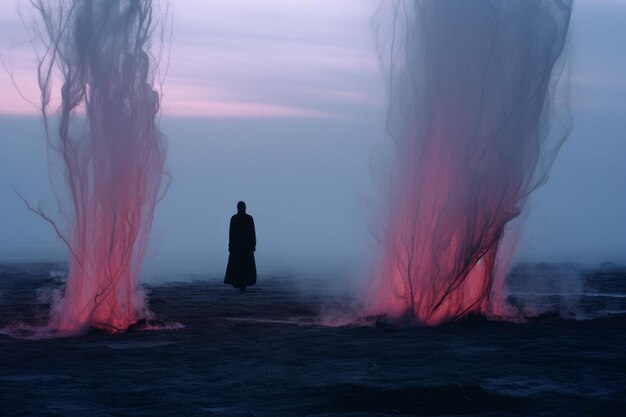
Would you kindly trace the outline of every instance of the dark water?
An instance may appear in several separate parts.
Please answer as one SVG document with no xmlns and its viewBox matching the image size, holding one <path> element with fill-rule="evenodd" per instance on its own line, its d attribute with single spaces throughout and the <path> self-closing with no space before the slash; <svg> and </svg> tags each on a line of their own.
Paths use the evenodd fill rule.
<svg viewBox="0 0 626 417">
<path fill-rule="evenodd" d="M 247 416 L 403 415 L 550 416 L 626 416 L 626 270 L 607 266 L 590 272 L 565 265 L 521 265 L 510 276 L 511 304 L 542 315 L 525 323 L 497 322 L 476 318 L 435 328 L 395 328 L 387 326 L 327 327 L 317 325 L 319 311 L 332 310 L 348 301 L 339 293 L 325 295 L 323 280 L 299 285 L 296 278 L 260 277 L 259 285 L 242 294 L 217 282 L 197 282 L 151 287 L 150 305 L 159 318 L 185 324 L 183 329 L 154 331 L 136 330 L 116 335 L 95 332 L 81 337 L 32 341 L 0 335 L 0 415 L 97 416 L 127 415 L 140 416 L 234 415 Z M 0 265 L 0 328 L 19 323 L 45 323 L 52 289 L 61 286 L 63 275 L 50 272 L 61 268 L 53 264 Z"/>
</svg>

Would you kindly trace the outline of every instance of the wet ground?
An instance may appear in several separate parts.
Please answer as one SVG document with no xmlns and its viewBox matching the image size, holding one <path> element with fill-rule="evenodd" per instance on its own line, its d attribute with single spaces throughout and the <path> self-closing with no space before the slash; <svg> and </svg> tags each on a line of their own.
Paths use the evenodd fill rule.
<svg viewBox="0 0 626 417">
<path fill-rule="evenodd" d="M 326 295 L 321 281 L 303 285 L 294 277 L 260 277 L 259 284 L 243 294 L 218 282 L 202 281 L 151 287 L 150 306 L 159 318 L 184 324 L 183 329 L 152 331 L 133 330 L 117 335 L 95 332 L 79 337 L 31 341 L 0 335 L 0 416 L 99 416 L 169 416 L 173 415 L 240 416 L 357 416 L 418 415 L 441 416 L 618 416 L 626 414 L 626 317 L 617 310 L 626 300 L 619 297 L 626 279 L 622 270 L 591 274 L 579 291 L 598 296 L 597 290 L 612 295 L 603 299 L 578 301 L 585 309 L 608 310 L 605 304 L 612 302 L 611 311 L 598 314 L 594 320 L 563 319 L 559 314 L 548 314 L 524 324 L 477 319 L 431 328 L 397 328 L 386 326 L 325 327 L 318 324 L 320 312 L 348 302 L 338 293 Z M 5 265 L 0 268 L 0 327 L 14 326 L 18 322 L 45 323 L 49 300 L 49 289 L 59 285 L 62 275 L 50 271 L 63 268 L 52 265 Z M 542 295 L 554 301 L 554 292 Z M 537 274 L 522 270 L 519 274 Z"/>
</svg>

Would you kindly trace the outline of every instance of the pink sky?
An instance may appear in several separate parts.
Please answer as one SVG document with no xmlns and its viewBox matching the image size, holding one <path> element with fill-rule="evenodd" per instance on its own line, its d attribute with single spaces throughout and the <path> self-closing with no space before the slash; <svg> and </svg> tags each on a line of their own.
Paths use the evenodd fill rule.
<svg viewBox="0 0 626 417">
<path fill-rule="evenodd" d="M 301 212 L 328 200 L 307 231 L 331 251 L 337 247 L 320 238 L 328 230 L 327 219 L 334 218 L 352 225 L 356 214 L 333 211 L 348 206 L 362 180 L 370 184 L 370 145 L 384 137 L 384 82 L 376 55 L 371 20 L 379 0 L 170 0 L 175 7 L 169 71 L 163 86 L 163 126 L 170 139 L 168 162 L 173 167 L 175 182 L 163 204 L 170 232 L 187 240 L 191 233 L 203 260 L 210 235 L 206 230 L 220 230 L 221 223 L 189 232 L 187 221 L 201 223 L 230 213 L 230 202 L 239 197 L 228 194 L 220 183 L 228 178 L 257 199 L 256 212 L 262 213 L 264 201 L 270 218 L 277 207 L 267 195 L 290 196 L 290 203 L 301 204 Z M 529 254 L 575 254 L 575 261 L 598 254 L 617 253 L 624 260 L 626 195 L 622 190 L 626 171 L 623 161 L 626 105 L 626 0 L 575 0 L 570 55 L 572 70 L 571 101 L 575 130 L 562 148 L 548 184 L 536 193 L 537 204 L 532 206 L 527 223 L 530 244 L 518 246 Z M 40 124 L 4 115 L 37 115 L 36 107 L 20 97 L 10 80 L 9 71 L 28 100 L 38 102 L 34 49 L 18 14 L 18 4 L 28 18 L 29 0 L 0 0 L 0 56 L 8 68 L 0 67 L 0 160 L 0 197 L 0 220 L 5 220 L 0 238 L 0 250 L 38 243 L 47 226 L 36 229 L 39 219 L 27 212 L 10 187 L 16 186 L 35 201 L 47 189 L 46 152 Z M 227 166 L 244 143 L 251 148 L 240 157 L 258 164 L 249 172 L 231 172 Z M 192 191 L 203 197 L 192 204 L 180 204 Z M 281 252 L 292 249 L 292 241 L 275 241 Z M 299 217 L 299 212 L 290 207 L 284 212 L 289 219 Z M 226 212 L 206 212 L 228 201 Z M 344 233 L 346 246 L 356 234 Z M 341 171 L 339 161 L 353 168 Z M 191 122 L 177 117 L 195 117 Z"/>
<path fill-rule="evenodd" d="M 258 117 L 345 118 L 364 109 L 384 106 L 384 83 L 376 54 L 371 19 L 380 2 L 376 0 L 251 0 L 172 0 L 173 28 L 168 70 L 163 86 L 162 115 L 213 118 Z M 626 0 L 576 0 L 572 25 L 572 107 L 622 106 L 626 87 L 626 50 L 623 46 L 626 28 L 615 34 L 607 30 L 597 22 L 626 18 Z M 39 111 L 29 102 L 38 103 L 39 95 L 36 83 L 36 56 L 28 33 L 20 19 L 20 14 L 29 22 L 33 17 L 28 1 L 0 0 L 0 93 L 0 115 L 34 115 Z M 21 97 L 10 79 L 11 74 L 25 99 Z"/>
<path fill-rule="evenodd" d="M 371 0 L 301 0 L 294 2 L 264 0 L 264 2 L 186 0 L 173 2 L 173 31 L 168 70 L 163 87 L 163 112 L 165 116 L 223 117 L 345 117 L 344 107 L 382 106 L 384 92 L 369 21 L 378 4 Z M 20 19 L 20 13 L 27 21 L 31 13 L 27 2 L 0 0 L 0 54 L 5 66 L 0 73 L 0 114 L 25 115 L 36 114 L 38 109 L 21 97 L 11 81 L 10 75 L 26 99 L 38 104 L 39 94 L 36 83 L 36 56 L 28 34 Z"/>
</svg>

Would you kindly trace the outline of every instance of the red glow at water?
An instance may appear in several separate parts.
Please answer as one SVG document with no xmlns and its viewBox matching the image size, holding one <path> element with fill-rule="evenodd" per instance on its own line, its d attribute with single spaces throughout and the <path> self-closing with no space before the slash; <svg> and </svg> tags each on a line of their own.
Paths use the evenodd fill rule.
<svg viewBox="0 0 626 417">
<path fill-rule="evenodd" d="M 64 297 L 53 309 L 49 325 L 62 334 L 81 332 L 90 326 L 115 332 L 123 331 L 147 314 L 144 294 L 138 287 L 138 276 L 149 236 L 155 206 L 162 194 L 161 185 L 164 173 L 165 148 L 164 139 L 155 122 L 160 100 L 158 92 L 153 89 L 156 59 L 149 46 L 156 26 L 150 0 L 109 2 L 82 0 L 55 3 L 41 0 L 33 2 L 45 24 L 48 38 L 43 40 L 47 48 L 39 68 L 39 83 L 42 93 L 42 108 L 51 155 L 59 155 L 64 169 L 67 193 L 57 193 L 60 209 L 68 225 L 67 236 L 54 222 L 44 215 L 67 245 L 69 252 L 69 271 Z M 58 136 L 49 129 L 47 109 L 50 102 L 53 81 L 57 75 L 63 80 Z"/>
<path fill-rule="evenodd" d="M 454 143 L 460 137 L 453 120 L 441 118 L 439 123 L 434 123 L 419 164 L 412 161 L 408 153 L 400 157 L 397 176 L 412 179 L 401 182 L 395 196 L 397 205 L 393 210 L 385 238 L 384 256 L 377 272 L 385 279 L 370 290 L 370 309 L 398 317 L 408 314 L 420 323 L 431 325 L 454 319 L 475 311 L 486 311 L 487 297 L 490 291 L 498 247 L 506 222 L 516 215 L 517 188 L 509 186 L 511 179 L 496 175 L 491 176 L 484 172 L 482 188 L 485 192 L 484 198 L 474 199 L 469 190 L 476 190 L 475 178 L 470 173 L 479 172 L 484 168 L 480 164 L 473 169 L 468 169 L 467 162 L 462 162 L 464 147 Z M 490 192 L 499 193 L 496 202 L 486 195 Z"/>
<path fill-rule="evenodd" d="M 516 239 L 507 236 L 504 250 L 500 251 L 507 224 L 519 215 L 529 194 L 542 183 L 559 147 L 568 133 L 554 135 L 552 147 L 547 144 L 553 87 L 553 68 L 564 47 L 571 9 L 571 3 L 464 1 L 443 2 L 421 1 L 397 3 L 392 9 L 392 34 L 383 33 L 381 55 L 388 62 L 389 128 L 396 145 L 396 158 L 391 176 L 386 227 L 380 239 L 383 245 L 381 259 L 373 275 L 366 298 L 366 314 L 390 316 L 428 325 L 435 325 L 460 318 L 474 312 L 504 311 L 492 301 L 503 302 L 503 282 Z"/>
</svg>

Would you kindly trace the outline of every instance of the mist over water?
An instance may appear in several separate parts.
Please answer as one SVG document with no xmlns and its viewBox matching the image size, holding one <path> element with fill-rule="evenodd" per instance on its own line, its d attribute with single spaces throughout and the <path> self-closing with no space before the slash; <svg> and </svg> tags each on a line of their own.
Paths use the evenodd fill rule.
<svg viewBox="0 0 626 417">
<path fill-rule="evenodd" d="M 283 17 L 300 8 L 256 4 L 255 11 L 282 18 L 267 19 L 246 12 L 246 25 L 233 18 L 250 6 L 187 1 L 176 3 L 169 72 L 164 84 L 163 132 L 168 136 L 167 168 L 173 175 L 172 185 L 157 210 L 142 281 L 187 279 L 188 272 L 200 278 L 218 279 L 225 269 L 227 224 L 237 199 L 249 199 L 260 229 L 259 273 L 296 272 L 332 262 L 350 266 L 370 263 L 374 241 L 367 229 L 381 220 L 368 218 L 370 207 L 378 205 L 377 190 L 373 190 L 369 161 L 376 142 L 384 140 L 384 81 L 378 65 L 369 19 L 376 3 L 348 1 L 329 8 L 308 4 L 320 14 L 300 13 L 296 17 L 310 21 L 312 26 L 291 31 L 296 24 Z M 546 185 L 532 193 L 514 261 L 583 262 L 590 265 L 606 261 L 626 262 L 623 178 L 626 174 L 620 157 L 626 152 L 621 132 L 626 130 L 623 74 L 626 57 L 619 35 L 626 8 L 618 2 L 577 1 L 572 14 L 572 42 L 568 57 L 572 59 L 571 109 L 574 122 L 572 133 L 560 151 Z M 3 113 L 0 119 L 0 261 L 64 260 L 67 251 L 50 226 L 28 211 L 12 190 L 13 186 L 31 202 L 41 201 L 46 212 L 56 214 L 56 203 L 49 187 L 44 134 L 40 117 L 32 112 L 25 116 Z M 330 89 L 345 86 L 344 80 L 355 81 L 349 86 L 356 91 L 368 91 L 378 104 L 368 105 L 360 101 L 333 101 L 332 113 L 338 118 L 184 116 L 172 98 L 190 90 L 198 91 L 197 99 L 214 100 L 214 94 L 199 95 L 214 86 L 222 86 L 240 96 L 242 89 L 257 101 L 284 99 L 280 92 L 304 87 Z M 28 2 L 0 0 L 7 24 L 0 25 L 0 52 L 9 70 L 15 71 L 17 85 L 31 101 L 38 101 L 33 49 L 16 9 L 31 9 Z M 3 109 L 30 106 L 18 95 L 4 68 L 0 74 Z M 358 51 L 364 58 L 349 65 L 317 48 L 320 32 L 325 32 L 323 43 L 351 58 Z M 287 65 L 277 65 L 263 58 L 278 44 Z M 298 218 L 307 218 L 306 240 L 295 241 Z M 259 38 L 268 26 L 283 30 L 276 38 Z M 317 104 L 316 97 L 298 96 L 297 104 L 305 107 Z M 236 65 L 244 59 L 249 64 L 258 58 L 264 67 Z M 271 97 L 258 93 L 256 84 L 273 93 Z M 296 63 L 312 62 L 304 73 Z M 216 29 L 204 19 L 223 23 Z M 245 48 L 229 48 L 236 41 Z M 65 186 L 55 182 L 58 193 Z M 326 67 L 334 62 L 342 67 Z M 62 167 L 52 171 L 62 175 Z M 304 35 L 307 43 L 297 42 Z M 220 37 L 209 36 L 216 30 Z"/>
<path fill-rule="evenodd" d="M 538 189 L 569 127 L 566 101 L 559 101 L 559 45 L 564 43 L 569 10 L 558 13 L 558 1 L 423 1 L 333 0 L 177 1 L 164 95 L 152 78 L 160 80 L 160 0 L 38 0 L 41 41 L 58 55 L 39 55 L 55 69 L 50 77 L 43 70 L 43 118 L 11 103 L 0 68 L 0 399 L 0 415 L 245 415 L 272 416 L 388 415 L 557 416 L 620 415 L 626 406 L 625 373 L 626 267 L 604 261 L 624 262 L 626 195 L 622 190 L 626 97 L 621 68 L 626 60 L 621 43 L 626 4 L 578 0 L 570 32 L 576 52 L 599 71 L 584 71 L 571 80 L 575 133 L 561 147 L 548 186 Z M 258 283 L 243 293 L 223 283 L 229 244 L 228 221 L 242 199 L 256 224 Z M 376 2 L 382 6 L 377 33 L 390 87 L 389 137 L 385 131 L 384 82 L 369 22 Z M 16 52 L 33 49 L 28 40 L 13 49 L 16 85 L 37 89 L 35 64 Z M 7 63 L 4 45 L 15 44 L 3 14 L 14 1 L 32 10 L 31 2 L 0 0 L 0 62 Z M 166 165 L 173 182 L 164 181 L 164 134 L 169 138 Z M 364 297 L 372 263 L 378 260 L 368 296 Z M 13 188 L 40 214 L 30 212 Z M 389 264 L 405 273 L 391 275 Z"/>
<path fill-rule="evenodd" d="M 161 195 L 165 156 L 164 138 L 155 123 L 159 105 L 159 93 L 153 88 L 155 56 L 150 49 L 156 23 L 150 1 L 131 0 L 115 2 L 81 1 L 33 2 L 42 22 L 35 28 L 45 46 L 38 69 L 42 113 L 44 118 L 50 158 L 60 156 L 68 192 L 57 193 L 59 209 L 68 226 L 66 230 L 40 209 L 33 209 L 51 224 L 65 243 L 69 252 L 67 281 L 64 295 L 51 313 L 49 326 L 63 333 L 71 333 L 98 326 L 112 331 L 124 330 L 141 316 L 146 314 L 143 293 L 137 289 L 137 281 L 151 227 L 155 205 Z M 56 87 L 61 89 L 61 106 L 57 132 L 48 122 L 51 93 Z M 62 86 L 57 86 L 56 79 L 62 79 Z"/>
<path fill-rule="evenodd" d="M 365 108 L 349 102 L 335 102 L 332 112 L 337 118 L 261 117 L 181 117 L 178 111 L 165 112 L 162 128 L 170 140 L 167 165 L 174 175 L 172 186 L 156 210 L 153 232 L 145 254 L 141 279 L 145 282 L 204 280 L 222 280 L 226 263 L 227 223 L 239 198 L 246 200 L 259 228 L 258 264 L 261 276 L 289 277 L 307 284 L 310 278 L 326 278 L 339 285 L 349 276 L 364 283 L 375 252 L 371 227 L 378 227 L 381 217 L 370 218 L 370 209 L 388 194 L 375 197 L 369 165 L 371 154 L 378 140 L 384 140 L 384 109 L 377 105 Z M 619 123 L 620 101 L 607 99 L 594 83 L 579 84 L 579 77 L 573 85 L 574 132 L 559 154 L 549 183 L 531 195 L 531 212 L 516 252 L 517 260 L 559 262 L 563 260 L 595 262 L 624 260 L 621 239 L 624 223 L 620 214 L 624 195 L 616 186 L 621 176 Z M 0 119 L 0 191 L 3 197 L 0 261 L 67 260 L 67 252 L 51 227 L 26 209 L 10 187 L 15 187 L 29 202 L 42 201 L 44 213 L 56 214 L 56 204 L 49 190 L 44 136 L 40 118 L 3 115 Z M 252 71 L 258 77 L 246 80 L 240 67 L 227 78 L 206 61 L 219 61 L 224 68 L 241 59 L 253 60 L 250 48 L 258 46 L 258 39 L 250 33 L 236 35 L 249 48 L 226 51 L 231 43 L 209 37 L 211 45 L 219 46 L 219 53 L 205 48 L 204 39 L 178 10 L 189 9 L 188 3 L 178 3 L 174 36 L 172 49 L 180 58 L 170 65 L 171 74 L 164 85 L 166 96 L 179 94 L 182 72 L 187 77 L 190 61 L 205 78 L 193 74 L 184 80 L 199 91 L 206 86 L 221 85 L 236 92 L 233 79 L 249 90 L 253 80 L 264 79 L 265 70 Z M 614 30 L 624 9 L 612 4 L 609 13 L 599 5 L 580 2 L 573 15 L 575 69 L 586 69 L 574 74 L 610 82 L 623 56 L 605 37 Z M 356 74 L 352 65 L 347 68 L 360 85 L 382 90 L 382 75 L 363 64 Z M 319 80 L 297 71 L 287 75 L 290 84 L 279 86 L 290 91 L 298 86 L 318 85 L 321 79 L 331 78 L 336 74 L 320 71 Z M 310 51 L 295 41 L 287 61 L 315 60 Z M 274 78 L 284 78 L 285 70 L 265 63 Z M 368 20 L 354 19 L 370 37 Z M 67 231 L 68 222 L 61 216 L 52 216 Z M 62 177 L 63 166 L 54 165 L 51 173 Z M 55 184 L 55 193 L 66 195 L 63 183 Z M 349 26 L 343 31 L 355 37 L 359 30 Z M 223 26 L 236 26 L 235 19 L 226 19 Z M 345 7 L 351 17 L 357 3 Z M 75 130 L 80 131 L 82 114 L 75 122 Z M 51 112 L 50 123 L 55 131 L 57 122 Z M 299 103 L 305 107 L 309 104 L 304 96 Z M 326 63 L 332 56 L 320 55 Z M 26 82 L 33 84 L 32 72 Z M 373 44 L 370 55 L 376 60 Z M 194 60 L 184 58 L 192 52 Z M 224 55 L 224 61 L 212 59 Z M 31 73 L 34 65 L 27 60 Z"/>
<path fill-rule="evenodd" d="M 386 66 L 389 97 L 389 129 L 397 147 L 388 199 L 388 220 L 381 239 L 384 245 L 382 259 L 369 289 L 366 310 L 395 317 L 406 316 L 420 323 L 437 324 L 462 317 L 472 312 L 499 312 L 503 302 L 504 279 L 517 237 L 515 227 L 505 236 L 506 226 L 521 213 L 529 194 L 543 182 L 561 144 L 569 132 L 567 113 L 559 114 L 552 105 L 560 75 L 558 61 L 565 45 L 572 5 L 571 1 L 484 1 L 395 2 L 385 5 L 379 15 L 381 59 Z M 554 130 L 555 122 L 564 123 Z"/>
</svg>

